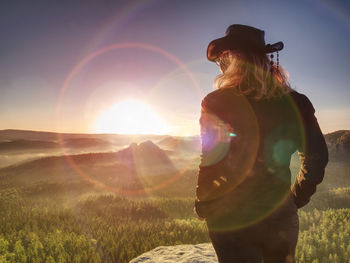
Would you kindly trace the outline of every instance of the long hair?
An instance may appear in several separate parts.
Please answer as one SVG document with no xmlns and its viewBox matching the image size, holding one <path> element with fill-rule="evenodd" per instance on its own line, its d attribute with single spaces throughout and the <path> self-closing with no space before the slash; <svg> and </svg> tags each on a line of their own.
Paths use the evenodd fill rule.
<svg viewBox="0 0 350 263">
<path fill-rule="evenodd" d="M 241 52 L 225 51 L 217 61 L 222 73 L 216 77 L 214 83 L 217 88 L 234 88 L 237 92 L 237 94 L 242 94 L 253 98 L 256 100 L 280 97 L 290 90 L 287 73 L 279 66 L 278 69 L 275 65 L 271 66 L 270 61 L 266 54 L 254 53 L 255 52 L 245 53 Z M 272 73 L 271 74 L 271 67 L 272 67 Z"/>
</svg>

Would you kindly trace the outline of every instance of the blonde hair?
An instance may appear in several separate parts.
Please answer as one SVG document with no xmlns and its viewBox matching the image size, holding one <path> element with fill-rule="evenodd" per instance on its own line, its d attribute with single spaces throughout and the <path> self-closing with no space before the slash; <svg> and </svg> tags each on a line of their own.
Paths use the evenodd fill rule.
<svg viewBox="0 0 350 263">
<path fill-rule="evenodd" d="M 217 88 L 234 88 L 237 92 L 237 94 L 242 94 L 253 98 L 257 100 L 269 98 L 280 97 L 290 90 L 287 73 L 280 67 L 273 66 L 273 72 L 271 75 L 271 68 L 270 61 L 266 54 L 252 53 L 242 53 L 231 51 L 225 51 L 216 62 L 219 66 L 222 72 L 223 73 L 216 77 L 214 83 Z"/>
</svg>

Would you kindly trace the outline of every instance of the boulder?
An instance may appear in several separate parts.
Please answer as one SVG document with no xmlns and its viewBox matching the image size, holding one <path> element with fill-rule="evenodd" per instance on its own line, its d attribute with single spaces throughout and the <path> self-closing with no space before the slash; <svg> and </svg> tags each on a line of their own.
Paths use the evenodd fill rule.
<svg viewBox="0 0 350 263">
<path fill-rule="evenodd" d="M 213 247 L 211 243 L 202 243 L 204 244 L 190 245 L 162 246 L 156 248 L 152 250 L 142 254 L 138 257 L 130 261 L 129 263 L 217 263 L 218 261 Z"/>
</svg>

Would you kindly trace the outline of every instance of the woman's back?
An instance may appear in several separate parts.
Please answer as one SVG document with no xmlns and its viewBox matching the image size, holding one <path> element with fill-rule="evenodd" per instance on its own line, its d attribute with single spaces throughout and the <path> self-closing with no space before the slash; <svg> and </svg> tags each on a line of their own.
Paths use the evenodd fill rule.
<svg viewBox="0 0 350 263">
<path fill-rule="evenodd" d="M 309 151 L 326 154 L 327 150 L 316 120 L 312 121 L 314 110 L 308 99 L 303 95 L 293 91 L 277 98 L 257 100 L 239 94 L 233 89 L 225 88 L 216 90 L 205 97 L 202 103 L 202 116 L 201 121 L 203 150 L 198 182 L 197 194 L 198 200 L 205 201 L 212 204 L 210 208 L 202 208 L 204 214 L 210 214 L 209 221 L 221 228 L 238 227 L 251 224 L 267 217 L 279 209 L 282 214 L 296 212 L 296 207 L 291 196 L 291 175 L 289 166 L 292 153 L 298 151 L 302 153 Z M 314 147 L 307 150 L 306 142 Z M 318 181 L 322 180 L 323 174 L 319 174 Z M 319 143 L 311 143 L 315 139 Z M 199 204 L 199 214 L 201 209 Z"/>
</svg>

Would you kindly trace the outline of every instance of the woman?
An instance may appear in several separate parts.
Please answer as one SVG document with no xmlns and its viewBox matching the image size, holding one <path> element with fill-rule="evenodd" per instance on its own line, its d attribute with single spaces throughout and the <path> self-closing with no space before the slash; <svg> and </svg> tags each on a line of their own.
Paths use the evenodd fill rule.
<svg viewBox="0 0 350 263">
<path fill-rule="evenodd" d="M 203 99 L 200 123 L 201 127 L 202 149 L 201 163 L 199 169 L 195 208 L 198 215 L 206 220 L 210 237 L 220 262 L 265 262 L 293 262 L 298 233 L 298 222 L 297 209 L 307 204 L 316 187 L 323 179 L 325 167 L 328 161 L 328 153 L 325 141 L 314 114 L 314 108 L 306 96 L 290 89 L 285 72 L 277 64 L 273 63 L 273 56 L 267 54 L 280 51 L 283 47 L 282 41 L 272 45 L 265 45 L 264 31 L 244 25 L 232 25 L 227 29 L 225 37 L 213 41 L 208 45 L 207 56 L 209 60 L 217 63 L 222 73 L 216 79 L 217 90 L 209 94 Z M 291 175 L 289 167 L 291 156 L 296 151 L 300 153 L 301 169 L 291 188 Z"/>
</svg>

